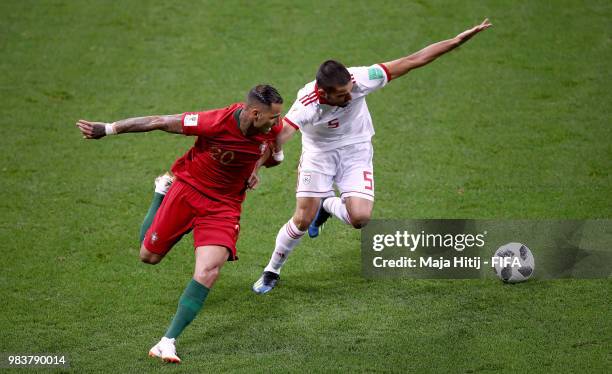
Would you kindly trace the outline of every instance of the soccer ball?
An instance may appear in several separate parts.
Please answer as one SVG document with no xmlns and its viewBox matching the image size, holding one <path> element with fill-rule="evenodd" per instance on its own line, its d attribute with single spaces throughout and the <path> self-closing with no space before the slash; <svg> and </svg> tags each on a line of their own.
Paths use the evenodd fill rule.
<svg viewBox="0 0 612 374">
<path fill-rule="evenodd" d="M 534 271 L 535 267 L 534 257 L 528 247 L 521 243 L 512 242 L 504 245 L 498 248 L 492 260 L 495 274 L 504 282 L 512 283 L 523 282 L 530 278 Z"/>
</svg>

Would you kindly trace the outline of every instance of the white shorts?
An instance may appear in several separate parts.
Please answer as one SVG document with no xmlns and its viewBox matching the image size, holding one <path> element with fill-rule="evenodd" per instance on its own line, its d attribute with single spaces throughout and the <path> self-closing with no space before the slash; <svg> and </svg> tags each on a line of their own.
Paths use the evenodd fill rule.
<svg viewBox="0 0 612 374">
<path fill-rule="evenodd" d="M 333 150 L 322 152 L 303 152 L 301 156 L 298 171 L 298 179 L 296 197 L 326 197 L 335 196 L 334 183 L 338 189 L 343 201 L 346 197 L 354 196 L 374 201 L 373 151 L 372 145 L 370 141 L 349 145 Z"/>
</svg>

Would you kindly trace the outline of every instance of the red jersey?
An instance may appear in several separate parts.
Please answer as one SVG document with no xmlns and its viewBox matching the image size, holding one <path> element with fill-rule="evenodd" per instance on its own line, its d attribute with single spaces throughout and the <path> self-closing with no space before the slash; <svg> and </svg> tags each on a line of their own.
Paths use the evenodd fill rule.
<svg viewBox="0 0 612 374">
<path fill-rule="evenodd" d="M 245 136 L 239 128 L 239 115 L 245 104 L 235 103 L 225 108 L 212 110 L 204 112 L 187 112 L 182 115 L 182 127 L 184 135 L 194 135 L 198 136 L 194 145 L 187 153 L 177 160 L 172 167 L 172 171 L 177 178 L 187 183 L 210 198 L 221 201 L 228 201 L 240 203 L 244 200 L 247 187 L 247 182 L 253 171 L 257 162 L 266 149 L 268 143 L 276 140 L 276 136 L 282 128 L 281 122 L 271 128 L 270 132 L 266 134 L 260 133 L 250 136 Z"/>
</svg>

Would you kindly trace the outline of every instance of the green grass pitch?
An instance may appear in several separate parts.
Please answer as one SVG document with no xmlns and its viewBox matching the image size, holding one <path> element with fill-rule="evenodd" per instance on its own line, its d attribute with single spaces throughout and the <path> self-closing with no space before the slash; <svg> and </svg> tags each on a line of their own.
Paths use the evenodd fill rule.
<svg viewBox="0 0 612 374">
<path fill-rule="evenodd" d="M 359 232 L 334 221 L 317 241 L 305 239 L 289 261 L 280 287 L 263 298 L 249 291 L 269 257 L 277 230 L 293 214 L 295 169 L 300 149 L 299 137 L 286 146 L 287 161 L 279 168 L 264 171 L 262 187 L 250 194 L 244 206 L 238 262 L 226 265 L 201 314 L 179 339 L 178 349 L 184 363 L 176 368 L 147 358 L 147 351 L 164 332 L 193 268 L 191 237 L 186 237 L 161 264 L 153 267 L 138 262 L 138 230 L 151 198 L 154 178 L 190 147 L 194 139 L 160 133 L 128 135 L 96 141 L 83 141 L 73 123 L 80 118 L 109 121 L 133 116 L 215 108 L 241 99 L 251 86 L 265 81 L 278 87 L 289 105 L 323 60 L 333 57 L 355 67 L 402 57 L 430 43 L 451 37 L 489 16 L 494 26 L 464 46 L 426 67 L 413 72 L 367 98 L 377 133 L 374 138 L 377 197 L 373 218 L 612 218 L 611 37 L 612 4 L 607 1 L 340 1 L 192 1 L 5 1 L 0 2 L 0 145 L 0 243 L 1 265 L 0 352 L 64 352 L 71 360 L 70 372 L 460 372 L 609 372 L 612 362 L 611 280 L 536 280 L 509 287 L 490 279 L 457 281 L 411 280 L 367 281 L 360 276 Z"/>
</svg>

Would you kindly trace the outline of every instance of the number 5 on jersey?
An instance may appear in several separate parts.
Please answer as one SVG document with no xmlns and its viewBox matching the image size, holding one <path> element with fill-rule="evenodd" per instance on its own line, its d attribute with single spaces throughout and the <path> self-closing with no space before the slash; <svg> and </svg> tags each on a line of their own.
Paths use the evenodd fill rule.
<svg viewBox="0 0 612 374">
<path fill-rule="evenodd" d="M 338 128 L 340 124 L 338 119 L 332 119 L 334 120 L 330 120 L 327 125 L 328 128 L 333 129 Z"/>
<path fill-rule="evenodd" d="M 373 177 L 372 172 L 368 171 L 363 171 L 363 175 L 365 184 L 365 189 L 368 190 L 373 190 Z"/>
</svg>

